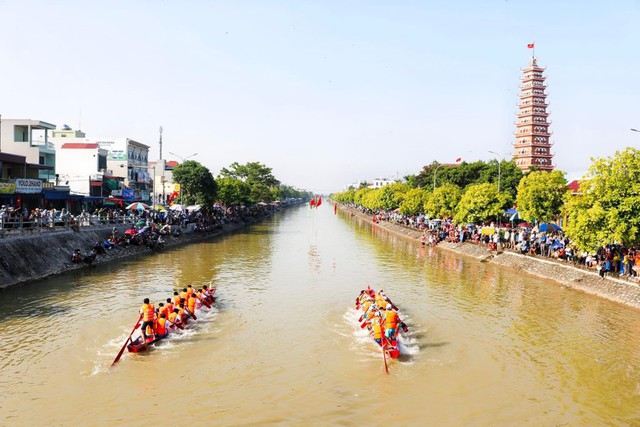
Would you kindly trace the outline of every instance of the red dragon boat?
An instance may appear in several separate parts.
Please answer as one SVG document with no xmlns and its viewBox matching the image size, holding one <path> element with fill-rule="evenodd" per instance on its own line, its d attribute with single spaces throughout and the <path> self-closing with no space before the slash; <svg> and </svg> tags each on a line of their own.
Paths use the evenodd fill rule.
<svg viewBox="0 0 640 427">
<path fill-rule="evenodd" d="M 361 291 L 360 295 L 356 299 L 355 305 L 361 315 L 358 321 L 361 322 L 361 328 L 368 328 L 371 337 L 374 341 L 382 350 L 385 356 L 385 370 L 386 368 L 386 357 L 394 359 L 400 357 L 400 352 L 397 340 L 397 335 L 389 339 L 385 335 L 384 321 L 380 315 L 376 316 L 375 311 L 379 312 L 385 310 L 387 305 L 391 305 L 392 309 L 397 312 L 397 308 L 385 294 L 382 290 L 377 293 L 368 285 L 366 289 Z M 374 326 L 373 322 L 379 322 L 381 333 L 381 338 L 380 342 L 375 341 L 374 334 Z M 398 316 L 398 325 L 405 333 L 408 329 Z"/>
</svg>

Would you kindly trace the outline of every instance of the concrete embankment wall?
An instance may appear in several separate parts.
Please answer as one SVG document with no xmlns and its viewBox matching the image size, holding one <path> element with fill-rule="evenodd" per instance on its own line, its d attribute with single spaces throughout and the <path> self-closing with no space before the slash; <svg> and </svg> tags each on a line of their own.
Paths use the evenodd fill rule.
<svg viewBox="0 0 640 427">
<path fill-rule="evenodd" d="M 640 287 L 638 283 L 610 276 L 602 278 L 594 271 L 575 266 L 570 263 L 507 251 L 500 252 L 490 251 L 485 246 L 472 243 L 461 243 L 439 242 L 437 248 L 476 258 L 480 262 L 487 262 L 532 275 L 555 281 L 559 284 L 635 308 L 640 310 Z M 399 225 L 383 221 L 372 226 L 378 226 L 415 241 L 418 245 L 423 232 Z M 340 207 L 340 209 L 367 220 L 371 222 L 371 217 L 355 209 Z"/>
<path fill-rule="evenodd" d="M 71 262 L 71 255 L 75 249 L 80 249 L 83 255 L 88 253 L 95 244 L 107 240 L 112 231 L 113 225 L 82 227 L 78 233 L 71 230 L 57 231 L 45 231 L 29 234 L 13 235 L 0 238 L 0 289 L 15 285 L 42 279 L 68 271 L 87 267 L 87 264 L 75 264 Z M 186 229 L 180 229 L 184 233 L 178 237 L 169 236 L 165 238 L 165 248 L 173 247 L 207 239 L 213 236 L 232 231 L 255 222 L 256 218 L 251 218 L 243 222 L 227 224 L 220 229 L 208 232 L 197 233 L 193 232 L 193 223 Z M 124 248 L 115 247 L 97 256 L 93 264 L 98 264 L 138 255 L 154 254 L 148 247 L 129 246 Z M 117 226 L 118 232 L 122 234 L 127 227 Z"/>
</svg>

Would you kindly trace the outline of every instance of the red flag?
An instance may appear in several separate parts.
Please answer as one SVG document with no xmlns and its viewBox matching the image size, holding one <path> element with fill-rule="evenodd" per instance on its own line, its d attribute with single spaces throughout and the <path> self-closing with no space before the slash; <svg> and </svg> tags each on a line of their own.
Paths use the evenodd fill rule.
<svg viewBox="0 0 640 427">
<path fill-rule="evenodd" d="M 337 215 L 337 204 L 334 204 L 334 215 Z"/>
<path fill-rule="evenodd" d="M 534 48 L 534 43 L 529 43 L 528 45 L 527 43 L 527 48 L 532 49 Z"/>
<path fill-rule="evenodd" d="M 316 207 L 319 207 L 321 205 L 322 201 L 322 199 L 320 195 L 317 201 Z"/>
<path fill-rule="evenodd" d="M 312 199 L 311 199 L 309 203 L 310 207 L 315 207 L 316 203 L 315 197 Z"/>
<path fill-rule="evenodd" d="M 461 161 L 463 159 L 460 157 L 456 159 L 455 162 L 457 163 Z"/>
</svg>

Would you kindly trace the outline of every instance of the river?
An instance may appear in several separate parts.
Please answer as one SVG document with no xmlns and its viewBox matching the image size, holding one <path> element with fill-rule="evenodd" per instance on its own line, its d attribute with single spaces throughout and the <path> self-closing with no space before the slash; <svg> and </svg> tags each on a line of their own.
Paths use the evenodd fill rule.
<svg viewBox="0 0 640 427">
<path fill-rule="evenodd" d="M 473 426 L 621 425 L 640 424 L 640 312 L 501 267 L 414 243 L 361 220 L 322 205 L 319 209 L 294 208 L 240 231 L 151 256 L 131 259 L 0 291 L 0 425 L 155 425 L 159 424 L 226 425 L 406 425 Z M 211 312 L 199 314 L 198 321 L 185 333 L 170 338 L 146 354 L 126 354 L 114 368 L 108 368 L 133 327 L 143 298 L 148 297 L 156 304 L 188 284 L 216 284 L 219 298 Z M 385 291 L 401 311 L 410 331 L 402 340 L 402 358 L 389 362 L 389 375 L 385 374 L 381 352 L 359 327 L 353 301 L 366 284 Z"/>
</svg>

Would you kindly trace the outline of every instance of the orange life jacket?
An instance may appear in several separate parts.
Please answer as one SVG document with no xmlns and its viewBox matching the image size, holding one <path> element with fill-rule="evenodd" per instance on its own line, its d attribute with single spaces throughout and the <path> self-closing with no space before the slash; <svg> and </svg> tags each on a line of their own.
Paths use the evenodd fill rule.
<svg viewBox="0 0 640 427">
<path fill-rule="evenodd" d="M 189 288 L 187 288 L 187 295 L 190 296 L 195 292 L 193 288 L 191 287 Z"/>
<path fill-rule="evenodd" d="M 189 311 L 193 313 L 195 312 L 196 298 L 193 296 L 191 296 L 188 301 L 188 307 Z"/>
<path fill-rule="evenodd" d="M 173 313 L 174 307 L 175 307 L 173 303 L 167 303 L 167 313 L 169 314 Z M 168 316 L 167 317 L 168 319 Z"/>
<path fill-rule="evenodd" d="M 151 325 L 148 325 L 146 328 L 146 334 L 148 340 L 150 338 L 153 339 L 155 338 L 154 333 L 154 331 Z"/>
<path fill-rule="evenodd" d="M 163 335 L 166 334 L 167 330 L 166 329 L 166 318 L 160 318 L 156 323 L 156 328 L 155 332 L 159 335 Z"/>
<path fill-rule="evenodd" d="M 381 329 L 381 325 L 379 320 L 377 319 L 375 319 L 373 323 L 373 331 L 374 339 L 381 339 L 381 334 L 382 336 Z"/>
<path fill-rule="evenodd" d="M 392 310 L 387 310 L 386 312 L 385 319 L 386 329 L 395 329 L 397 325 L 398 321 L 398 313 Z"/>
<path fill-rule="evenodd" d="M 168 316 L 168 307 L 161 307 L 160 309 L 159 307 L 158 318 L 161 318 L 161 315 L 164 314 L 165 314 L 165 318 L 169 317 Z"/>
<path fill-rule="evenodd" d="M 178 317 L 178 313 L 175 313 L 173 312 L 169 314 L 168 320 L 172 323 L 176 323 L 176 318 Z"/>
<path fill-rule="evenodd" d="M 188 300 L 189 296 L 187 292 L 182 292 L 180 295 L 181 300 L 183 298 L 184 298 L 186 303 Z"/>
<path fill-rule="evenodd" d="M 144 304 L 141 309 L 141 311 L 143 315 L 143 322 L 149 322 L 154 320 L 155 313 L 155 309 L 153 305 L 151 304 Z"/>
<path fill-rule="evenodd" d="M 182 298 L 178 295 L 174 295 L 173 299 L 174 303 L 174 305 L 177 307 L 178 306 L 180 302 L 180 298 Z"/>
</svg>

